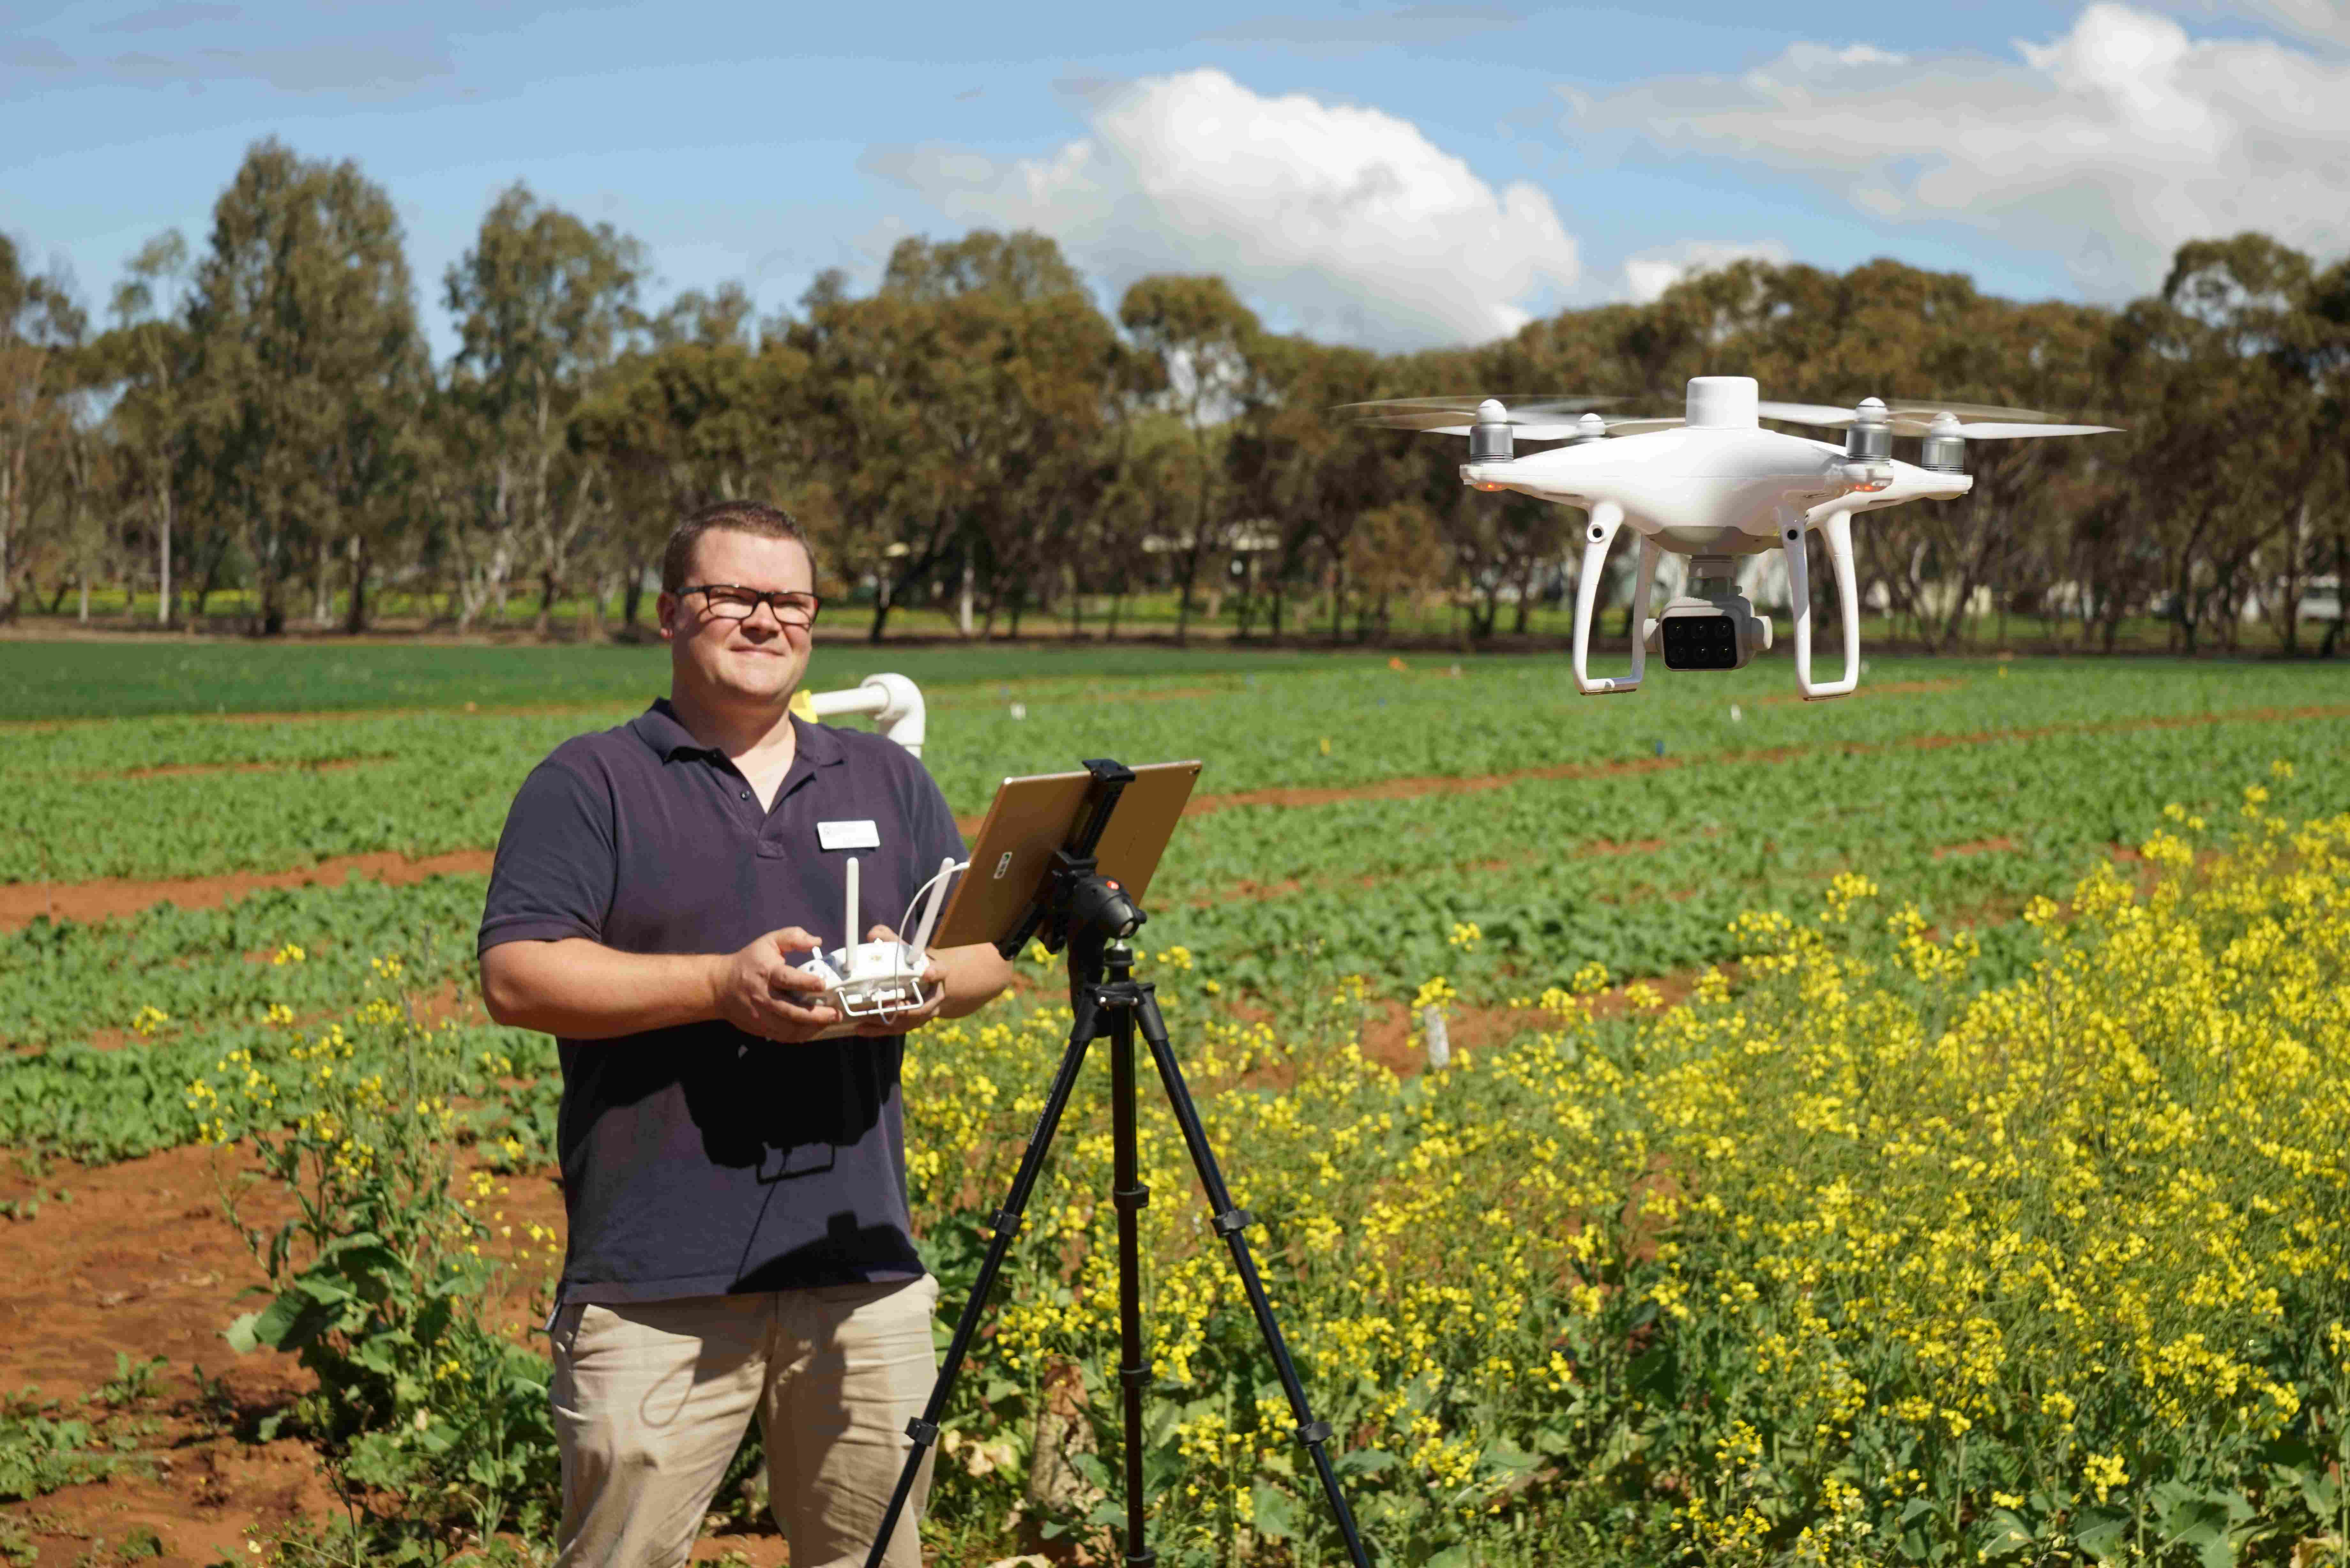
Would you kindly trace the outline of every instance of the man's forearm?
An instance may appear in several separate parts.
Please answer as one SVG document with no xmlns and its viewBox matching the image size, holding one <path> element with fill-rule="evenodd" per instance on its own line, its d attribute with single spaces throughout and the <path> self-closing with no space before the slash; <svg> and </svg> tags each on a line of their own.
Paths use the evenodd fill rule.
<svg viewBox="0 0 2350 1568">
<path fill-rule="evenodd" d="M 938 1015 L 948 1018 L 963 1017 L 978 1010 L 1010 986 L 1014 974 L 1013 966 L 989 942 L 932 951 L 931 956 L 943 972 L 945 994 Z"/>
<path fill-rule="evenodd" d="M 483 955 L 484 996 L 489 1013 L 496 1022 L 571 1039 L 604 1039 L 719 1018 L 718 991 L 724 958 L 704 955 L 662 955 L 623 952 L 580 937 L 552 941 L 515 941 L 493 948 Z"/>
</svg>

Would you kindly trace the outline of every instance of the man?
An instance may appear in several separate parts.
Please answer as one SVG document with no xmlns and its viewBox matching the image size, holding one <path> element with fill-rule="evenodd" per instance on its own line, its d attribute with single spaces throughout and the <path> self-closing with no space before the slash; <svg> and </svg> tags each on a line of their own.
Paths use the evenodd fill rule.
<svg viewBox="0 0 2350 1568">
<path fill-rule="evenodd" d="M 480 936 L 485 1003 L 496 1021 L 557 1034 L 565 1085 L 557 1133 L 569 1237 L 551 1331 L 564 1491 L 559 1563 L 634 1568 L 682 1563 L 751 1416 L 762 1421 L 774 1512 L 797 1568 L 863 1563 L 935 1375 L 930 1324 L 938 1293 L 910 1241 L 899 1087 L 904 1030 L 976 1010 L 1007 986 L 1010 966 L 985 944 L 933 954 L 939 996 L 912 1016 L 817 1042 L 837 1018 L 797 967 L 810 949 L 839 945 L 845 858 L 858 854 L 864 907 L 895 913 L 962 844 L 941 793 L 916 759 L 880 736 L 814 725 L 788 712 L 808 661 L 817 601 L 811 548 L 787 514 L 732 502 L 697 511 L 675 528 L 663 556 L 660 630 L 671 649 L 671 694 L 625 726 L 564 742 L 524 782 L 501 836 Z M 893 1532 L 889 1563 L 919 1568 L 912 1516 Z"/>
</svg>

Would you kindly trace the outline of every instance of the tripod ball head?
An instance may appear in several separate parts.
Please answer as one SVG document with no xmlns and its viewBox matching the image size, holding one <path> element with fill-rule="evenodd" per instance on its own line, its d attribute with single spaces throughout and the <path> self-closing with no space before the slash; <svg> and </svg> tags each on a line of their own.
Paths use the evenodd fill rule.
<svg viewBox="0 0 2350 1568">
<path fill-rule="evenodd" d="M 1096 876 L 1081 879 L 1072 890 L 1068 912 L 1070 934 L 1075 937 L 1082 933 L 1093 933 L 1104 941 L 1128 939 L 1147 919 L 1147 916 L 1132 900 L 1117 879 Z"/>
</svg>

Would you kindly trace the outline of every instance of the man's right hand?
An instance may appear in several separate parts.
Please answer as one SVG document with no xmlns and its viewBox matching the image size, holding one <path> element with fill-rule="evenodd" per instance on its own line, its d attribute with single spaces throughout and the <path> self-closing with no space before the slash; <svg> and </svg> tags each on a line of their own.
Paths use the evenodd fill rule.
<svg viewBox="0 0 2350 1568">
<path fill-rule="evenodd" d="M 838 1019 L 838 1013 L 828 1005 L 802 1005 L 795 999 L 826 991 L 824 981 L 797 968 L 792 956 L 821 949 L 819 940 L 801 928 L 794 927 L 765 933 L 735 953 L 719 958 L 713 986 L 719 1016 L 749 1033 L 777 1042 L 798 1043 L 811 1040 Z"/>
</svg>

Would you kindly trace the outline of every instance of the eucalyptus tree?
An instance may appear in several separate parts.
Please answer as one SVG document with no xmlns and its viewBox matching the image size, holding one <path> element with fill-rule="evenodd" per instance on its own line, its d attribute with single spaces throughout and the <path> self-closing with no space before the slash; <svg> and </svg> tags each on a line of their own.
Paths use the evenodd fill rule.
<svg viewBox="0 0 2350 1568">
<path fill-rule="evenodd" d="M 37 495 L 62 467 L 72 419 L 72 368 L 69 361 L 84 333 L 85 320 L 68 283 L 59 272 L 37 273 L 28 267 L 13 242 L 0 234 L 0 621 L 12 618 L 30 584 L 29 547 Z"/>
<path fill-rule="evenodd" d="M 2332 451 L 2324 476 L 2333 502 L 2329 522 L 2330 549 L 2322 547 L 2314 558 L 2329 565 L 2335 588 L 2335 613 L 2322 639 L 2319 656 L 2331 658 L 2337 649 L 2345 625 L 2350 618 L 2350 258 L 2338 262 L 2312 280 L 2306 311 L 2314 329 L 2324 336 L 2324 349 L 2313 358 L 2320 392 L 2320 432 Z"/>
<path fill-rule="evenodd" d="M 1263 575 L 1272 636 L 1281 637 L 1288 589 L 1316 551 L 1335 564 L 1346 552 L 1347 536 L 1360 516 L 1395 494 L 1408 467 L 1426 458 L 1403 441 L 1354 427 L 1331 412 L 1337 406 L 1382 395 L 1381 358 L 1360 348 L 1326 346 L 1295 336 L 1258 334 L 1248 346 L 1253 366 L 1227 451 L 1228 473 L 1237 512 L 1271 523 L 1276 540 Z"/>
<path fill-rule="evenodd" d="M 483 220 L 474 244 L 444 275 L 442 297 L 457 322 L 461 346 L 452 369 L 448 395 L 466 417 L 457 422 L 473 495 L 455 521 L 460 627 L 469 627 L 485 607 L 502 612 L 517 569 L 535 569 L 542 590 L 536 625 L 541 631 L 583 532 L 605 509 L 599 466 L 570 439 L 569 420 L 598 378 L 609 369 L 637 322 L 636 299 L 644 267 L 641 246 L 607 223 L 591 224 L 539 200 L 521 182 L 501 193 Z"/>
<path fill-rule="evenodd" d="M 1194 452 L 1187 529 L 1171 545 L 1179 587 L 1177 643 L 1184 643 L 1201 563 L 1220 551 L 1230 524 L 1236 520 L 1212 452 L 1221 431 L 1236 417 L 1248 396 L 1254 370 L 1250 350 L 1261 329 L 1258 320 L 1219 275 L 1155 275 L 1130 285 L 1119 302 L 1118 320 L 1151 373 L 1147 398 L 1150 404 L 1177 416 L 1191 434 Z"/>
<path fill-rule="evenodd" d="M 157 623 L 168 627 L 173 618 L 175 527 L 182 481 L 190 449 L 186 402 L 192 344 L 184 314 L 189 256 L 185 239 L 174 229 L 151 239 L 133 255 L 110 301 L 114 326 L 98 346 L 115 394 L 110 421 L 134 511 L 152 521 L 158 596 Z"/>
<path fill-rule="evenodd" d="M 1055 541 L 1064 541 L 1108 479 L 1100 436 L 1113 414 L 1121 362 L 1118 339 L 1053 242 L 1042 235 L 978 231 L 955 241 L 901 240 L 874 296 L 853 298 L 837 277 L 820 281 L 779 341 L 806 357 L 806 417 L 819 449 L 810 459 L 833 479 L 833 503 L 845 519 L 845 563 L 881 582 L 869 634 L 878 640 L 894 605 L 953 556 L 989 566 L 988 623 L 1001 607 L 1017 614 L 1039 585 L 1048 585 Z"/>
<path fill-rule="evenodd" d="M 751 301 L 739 286 L 726 285 L 709 296 L 689 291 L 650 320 L 644 343 L 626 350 L 584 395 L 569 421 L 573 446 L 599 463 L 613 490 L 616 517 L 603 550 L 623 583 L 623 624 L 636 622 L 642 581 L 677 515 L 706 503 L 755 493 L 785 505 L 820 530 L 827 513 L 794 404 L 806 373 L 806 357 L 785 345 L 754 343 Z"/>
<path fill-rule="evenodd" d="M 2176 647 L 2191 653 L 2209 637 L 2228 647 L 2240 636 L 2241 609 L 2282 541 L 2296 574 L 2304 557 L 2312 498 L 2332 455 L 2317 367 L 2318 337 L 2307 309 L 2314 277 L 2308 257 L 2258 234 L 2183 245 L 2158 296 L 2132 303 L 2114 325 L 2109 375 L 2133 401 L 2129 472 L 2136 524 L 2156 535 L 2164 565 L 2163 605 Z"/>
<path fill-rule="evenodd" d="M 1077 589 L 1107 596 L 1110 600 L 1103 635 L 1115 639 L 1123 602 L 1148 581 L 1154 548 L 1172 535 L 1186 504 L 1184 497 L 1193 462 L 1191 433 L 1171 414 L 1144 410 L 1118 420 L 1112 438 L 1114 456 L 1108 483 L 1092 514 L 1076 567 L 1080 575 Z"/>
<path fill-rule="evenodd" d="M 362 620 L 373 545 L 403 514 L 398 482 L 430 379 L 397 217 L 388 195 L 348 161 L 305 161 L 273 138 L 254 145 L 214 208 L 209 247 L 197 264 L 186 315 L 192 353 L 186 389 L 189 434 L 209 499 L 230 515 L 255 571 L 255 629 L 275 634 L 286 624 L 285 590 L 307 546 L 317 618 L 326 618 L 331 556 L 338 542 L 349 552 L 353 620 Z"/>
</svg>

